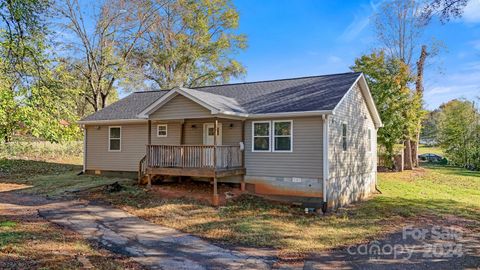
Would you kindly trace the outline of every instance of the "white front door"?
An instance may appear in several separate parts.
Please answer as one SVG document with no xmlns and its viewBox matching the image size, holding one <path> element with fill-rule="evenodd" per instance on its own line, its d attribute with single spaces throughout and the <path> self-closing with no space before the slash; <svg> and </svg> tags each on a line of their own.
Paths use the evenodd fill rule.
<svg viewBox="0 0 480 270">
<path fill-rule="evenodd" d="M 204 137 L 203 141 L 204 145 L 214 145 L 214 123 L 205 123 L 204 126 L 204 132 L 203 130 Z M 217 138 L 217 145 L 222 145 L 222 124 L 220 123 L 218 123 Z"/>
</svg>

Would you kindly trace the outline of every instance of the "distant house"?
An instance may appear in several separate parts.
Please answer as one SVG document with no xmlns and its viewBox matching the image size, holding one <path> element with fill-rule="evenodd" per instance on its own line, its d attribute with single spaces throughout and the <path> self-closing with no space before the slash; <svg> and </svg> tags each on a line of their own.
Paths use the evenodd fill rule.
<svg viewBox="0 0 480 270">
<path fill-rule="evenodd" d="M 180 87 L 168 90 L 136 92 L 79 121 L 85 128 L 85 146 L 84 171 L 88 173 L 105 174 L 113 172 L 138 173 L 139 178 L 150 184 L 151 178 L 158 175 L 171 176 L 188 176 L 201 179 L 210 179 L 214 184 L 212 203 L 218 204 L 217 182 L 235 182 L 252 192 L 290 201 L 315 203 L 334 208 L 367 197 L 375 190 L 376 178 L 376 154 L 377 130 L 382 124 L 363 73 L 345 73 L 329 75 L 245 83 L 228 84 L 188 89 Z"/>
</svg>

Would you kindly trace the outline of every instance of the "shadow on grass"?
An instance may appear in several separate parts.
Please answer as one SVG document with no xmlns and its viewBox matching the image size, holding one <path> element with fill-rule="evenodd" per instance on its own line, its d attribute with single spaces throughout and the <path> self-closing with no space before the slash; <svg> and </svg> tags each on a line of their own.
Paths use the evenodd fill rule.
<svg viewBox="0 0 480 270">
<path fill-rule="evenodd" d="M 442 165 L 433 163 L 423 163 L 422 166 L 423 167 L 433 170 L 433 171 L 445 174 L 458 176 L 475 177 L 479 177 L 480 179 L 480 171 L 474 171 L 468 170 L 464 168 L 459 167 Z"/>
</svg>

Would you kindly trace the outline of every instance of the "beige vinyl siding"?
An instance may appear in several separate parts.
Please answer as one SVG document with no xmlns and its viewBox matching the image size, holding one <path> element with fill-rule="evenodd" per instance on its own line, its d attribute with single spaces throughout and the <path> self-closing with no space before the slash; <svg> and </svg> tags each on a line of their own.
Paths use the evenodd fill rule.
<svg viewBox="0 0 480 270">
<path fill-rule="evenodd" d="M 323 140 L 322 136 L 323 132 L 322 121 L 321 117 L 304 117 L 300 118 L 264 119 L 259 119 L 254 121 L 293 120 L 293 152 L 252 152 L 252 119 L 246 122 L 245 160 L 248 178 L 257 176 L 261 177 L 290 178 L 296 177 L 300 178 L 321 179 L 323 172 L 323 151 Z"/>
<path fill-rule="evenodd" d="M 152 119 L 160 119 L 165 120 L 176 119 L 199 118 L 206 118 L 211 117 L 211 113 L 208 109 L 181 95 L 177 95 L 149 116 L 151 120 Z"/>
<path fill-rule="evenodd" d="M 145 146 L 147 142 L 147 124 L 136 124 L 134 125 L 114 125 L 121 127 L 121 151 L 108 151 L 109 125 L 93 126 L 86 126 L 87 131 L 86 150 L 87 154 L 86 161 L 86 170 L 93 170 L 120 171 L 138 171 L 138 162 L 145 154 Z"/>
<path fill-rule="evenodd" d="M 219 123 L 222 123 L 222 134 L 223 132 L 222 141 L 222 145 L 238 145 L 241 140 L 242 121 L 225 119 L 218 119 Z M 186 120 L 185 123 L 185 144 L 203 144 L 203 127 L 204 123 L 214 123 L 215 119 L 212 118 L 208 119 Z M 234 124 L 231 129 L 230 124 Z M 195 125 L 195 128 L 191 127 Z"/>
<path fill-rule="evenodd" d="M 151 143 L 155 145 L 178 145 L 180 144 L 181 128 L 181 123 L 177 122 L 152 121 L 151 138 Z M 167 137 L 158 137 L 157 134 L 157 125 L 159 125 L 160 124 L 166 124 L 167 126 Z"/>
<path fill-rule="evenodd" d="M 366 196 L 372 192 L 374 187 L 376 168 L 376 141 L 377 137 L 374 123 L 362 93 L 358 85 L 355 85 L 353 89 L 347 94 L 336 110 L 334 115 L 329 117 L 329 179 L 327 186 L 330 196 L 329 200 L 335 200 L 335 203 L 342 205 L 359 199 Z M 347 150 L 343 152 L 342 141 L 342 124 L 347 123 Z M 368 136 L 368 129 L 372 130 L 371 131 L 372 150 L 369 149 Z"/>
</svg>

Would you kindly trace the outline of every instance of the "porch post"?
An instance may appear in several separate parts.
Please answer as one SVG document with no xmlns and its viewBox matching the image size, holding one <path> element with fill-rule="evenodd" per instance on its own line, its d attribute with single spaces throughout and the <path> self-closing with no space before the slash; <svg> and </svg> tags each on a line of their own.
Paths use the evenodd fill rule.
<svg viewBox="0 0 480 270">
<path fill-rule="evenodd" d="M 147 144 L 150 145 L 151 145 L 151 120 L 148 120 L 148 133 L 147 137 L 148 135 Z"/>
<path fill-rule="evenodd" d="M 181 145 L 185 144 L 185 119 L 184 119 L 181 124 L 181 130 L 180 143 Z"/>
<path fill-rule="evenodd" d="M 217 140 L 218 124 L 218 120 L 215 116 L 214 127 L 214 146 L 213 150 L 214 166 L 214 171 L 216 171 L 217 166 Z"/>
<path fill-rule="evenodd" d="M 219 199 L 217 187 L 217 178 L 216 176 L 213 178 L 214 182 L 214 192 L 213 196 L 212 201 L 213 206 L 218 206 L 219 204 Z"/>
<path fill-rule="evenodd" d="M 241 167 L 244 168 L 245 166 L 245 125 L 246 123 L 244 119 L 242 122 L 241 135 L 243 147 L 243 151 L 241 151 L 242 158 L 241 161 Z M 241 191 L 245 191 L 245 176 L 243 173 L 241 176 L 241 184 L 240 182 Z"/>
<path fill-rule="evenodd" d="M 214 127 L 214 145 L 213 149 L 214 167 L 214 174 L 216 174 L 217 163 L 217 140 L 218 124 L 218 120 L 215 116 Z M 218 192 L 217 187 L 217 179 L 216 175 L 215 175 L 213 179 L 214 190 L 213 193 L 212 203 L 214 206 L 218 206 L 219 202 Z"/>
<path fill-rule="evenodd" d="M 149 174 L 147 174 L 147 188 L 150 189 L 152 185 L 151 184 L 151 180 L 152 176 Z"/>
<path fill-rule="evenodd" d="M 214 144 L 216 147 L 217 143 L 217 139 L 218 125 L 218 120 L 215 116 L 214 129 Z"/>
</svg>

